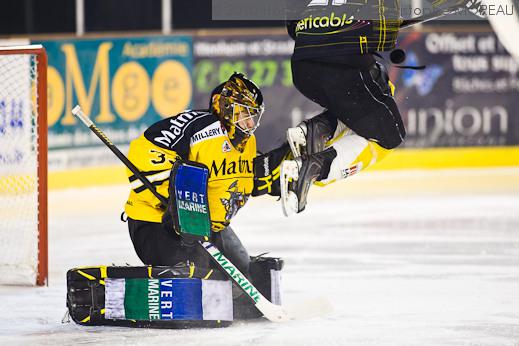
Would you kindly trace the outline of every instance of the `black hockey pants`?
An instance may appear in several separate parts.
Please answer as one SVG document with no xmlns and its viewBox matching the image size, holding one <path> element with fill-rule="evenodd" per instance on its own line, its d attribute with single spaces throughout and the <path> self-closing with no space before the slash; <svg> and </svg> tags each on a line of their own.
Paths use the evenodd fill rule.
<svg viewBox="0 0 519 346">
<path fill-rule="evenodd" d="M 292 60 L 292 69 L 294 85 L 305 96 L 328 110 L 326 114 L 337 118 L 356 133 L 369 140 L 376 140 L 383 148 L 392 149 L 401 144 L 405 135 L 405 131 L 401 116 L 390 90 L 387 73 L 384 67 L 380 63 L 372 64 L 366 68 L 350 66 L 346 64 L 319 61 L 303 60 Z"/>
<path fill-rule="evenodd" d="M 196 265 L 208 268 L 213 266 L 207 253 L 199 245 L 186 246 L 182 243 L 180 237 L 172 229 L 168 229 L 161 223 L 155 223 L 136 220 L 128 218 L 128 225 L 130 236 L 137 254 L 143 263 L 147 265 L 163 266 L 171 266 L 188 260 L 194 262 Z M 248 253 L 235 233 L 230 227 L 226 227 L 225 229 L 217 233 L 212 232 L 213 236 L 212 242 L 241 272 L 248 276 L 250 258 Z"/>
</svg>

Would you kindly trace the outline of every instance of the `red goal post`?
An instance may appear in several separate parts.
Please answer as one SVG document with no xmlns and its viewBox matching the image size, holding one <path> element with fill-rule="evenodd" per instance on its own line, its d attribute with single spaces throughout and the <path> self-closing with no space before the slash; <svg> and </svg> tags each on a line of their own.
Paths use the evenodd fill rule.
<svg viewBox="0 0 519 346">
<path fill-rule="evenodd" d="M 0 240 L 3 244 L 0 248 L 0 283 L 6 284 L 46 285 L 48 277 L 48 234 L 47 159 L 47 55 L 42 45 L 0 47 L 0 205 L 4 214 L 0 210 Z"/>
</svg>

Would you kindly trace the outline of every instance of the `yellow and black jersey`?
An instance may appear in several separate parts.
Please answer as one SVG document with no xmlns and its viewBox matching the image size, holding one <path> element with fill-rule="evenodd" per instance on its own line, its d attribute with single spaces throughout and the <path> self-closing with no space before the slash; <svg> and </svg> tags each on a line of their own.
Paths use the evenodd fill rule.
<svg viewBox="0 0 519 346">
<path fill-rule="evenodd" d="M 312 59 L 333 56 L 355 55 L 392 50 L 395 46 L 400 24 L 400 0 L 392 0 L 318 1 L 285 0 L 290 19 L 287 23 L 287 28 L 290 35 L 295 41 L 293 60 Z"/>
<path fill-rule="evenodd" d="M 356 55 L 391 50 L 395 47 L 400 26 L 403 22 L 400 0 L 283 0 L 286 12 L 288 33 L 295 41 L 293 60 L 329 58 L 335 56 Z M 439 12 L 456 7 L 465 8 L 467 0 L 426 0 L 432 5 L 432 9 L 427 7 L 415 9 L 427 14 L 432 10 Z"/>
<path fill-rule="evenodd" d="M 231 219 L 246 202 L 253 189 L 253 160 L 256 155 L 256 144 L 255 137 L 251 135 L 242 152 L 235 150 L 224 128 L 216 116 L 206 111 L 187 111 L 176 116 L 159 121 L 148 128 L 141 136 L 130 143 L 128 157 L 156 188 L 158 192 L 164 196 L 169 196 L 169 177 L 172 166 L 177 158 L 193 161 L 206 165 L 209 169 L 208 190 L 208 199 L 213 231 L 219 231 L 229 224 Z M 154 222 L 161 222 L 164 211 L 160 206 L 159 200 L 128 170 L 127 172 L 132 189 L 125 207 L 126 214 L 133 219 Z"/>
</svg>

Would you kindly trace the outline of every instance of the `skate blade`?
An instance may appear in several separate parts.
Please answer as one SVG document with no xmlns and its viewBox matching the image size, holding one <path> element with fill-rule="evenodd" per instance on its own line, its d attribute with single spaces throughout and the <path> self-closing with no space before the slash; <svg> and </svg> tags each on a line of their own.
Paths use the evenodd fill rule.
<svg viewBox="0 0 519 346">
<path fill-rule="evenodd" d="M 285 161 L 281 163 L 280 172 L 280 179 L 281 201 L 283 213 L 287 217 L 296 213 L 298 213 L 298 200 L 297 196 L 294 192 L 289 190 L 289 183 L 294 180 L 298 180 L 298 167 L 296 161 Z"/>
<path fill-rule="evenodd" d="M 298 126 L 293 128 L 289 128 L 287 131 L 287 140 L 293 154 L 294 158 L 300 157 L 301 155 L 301 149 L 299 148 L 306 146 L 306 136 L 303 130 L 300 126 Z"/>
<path fill-rule="evenodd" d="M 285 197 L 282 197 L 282 206 L 283 214 L 287 217 L 292 215 L 298 213 L 298 203 L 299 205 L 298 199 L 295 193 L 291 191 L 289 191 Z"/>
</svg>

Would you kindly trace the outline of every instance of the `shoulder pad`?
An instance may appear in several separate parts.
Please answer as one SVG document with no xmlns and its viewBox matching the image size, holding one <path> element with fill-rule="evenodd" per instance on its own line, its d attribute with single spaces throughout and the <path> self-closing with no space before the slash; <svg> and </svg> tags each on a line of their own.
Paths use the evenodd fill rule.
<svg viewBox="0 0 519 346">
<path fill-rule="evenodd" d="M 177 115 L 160 121 L 154 124 L 144 132 L 144 136 L 150 141 L 163 148 L 172 149 L 181 141 L 185 141 L 189 144 L 190 135 L 205 127 L 209 124 L 218 120 L 212 113 L 205 111 L 194 111 L 190 110 L 177 114 Z"/>
</svg>

